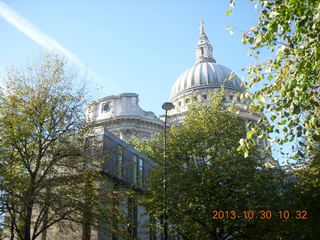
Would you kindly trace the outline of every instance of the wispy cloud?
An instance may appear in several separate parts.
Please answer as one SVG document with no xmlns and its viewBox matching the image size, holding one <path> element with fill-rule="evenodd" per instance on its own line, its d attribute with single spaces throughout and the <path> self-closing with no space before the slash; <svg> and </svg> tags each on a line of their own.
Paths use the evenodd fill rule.
<svg viewBox="0 0 320 240">
<path fill-rule="evenodd" d="M 86 74 L 90 77 L 101 79 L 101 77 L 92 70 L 88 68 L 85 64 L 83 64 L 79 58 L 71 52 L 65 48 L 55 40 L 38 29 L 35 26 L 22 16 L 11 8 L 6 4 L 0 0 L 0 16 L 13 26 L 18 30 L 23 33 L 38 44 L 47 50 L 55 52 L 64 56 L 77 66 L 82 74 Z"/>
</svg>

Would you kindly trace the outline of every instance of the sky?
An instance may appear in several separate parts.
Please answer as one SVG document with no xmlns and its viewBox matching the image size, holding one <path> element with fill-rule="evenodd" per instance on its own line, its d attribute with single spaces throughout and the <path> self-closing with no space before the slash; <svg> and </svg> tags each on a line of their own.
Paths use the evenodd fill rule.
<svg viewBox="0 0 320 240">
<path fill-rule="evenodd" d="M 229 0 L 123 0 L 111 1 L 93 0 L 89 1 L 75 0 L 62 1 L 58 0 L 37 1 L 33 0 L 24 1 L 18 0 L 0 1 L 0 80 L 5 76 L 6 68 L 23 65 L 27 59 L 36 57 L 45 49 L 51 51 L 55 50 L 63 54 L 72 63 L 76 64 L 86 76 L 91 86 L 91 98 L 96 99 L 110 95 L 115 95 L 126 92 L 139 93 L 140 106 L 145 110 L 154 112 L 158 115 L 162 114 L 161 104 L 167 101 L 172 87 L 177 78 L 186 70 L 194 65 L 195 57 L 195 46 L 199 33 L 199 22 L 202 18 L 205 23 L 205 31 L 213 47 L 213 54 L 218 63 L 228 67 L 237 73 L 242 78 L 246 74 L 240 70 L 249 66 L 253 61 L 247 54 L 247 47 L 241 43 L 241 34 L 257 22 L 256 14 L 253 4 L 248 1 L 242 1 L 236 6 L 232 15 L 226 16 L 225 12 L 229 9 Z M 230 35 L 226 28 L 227 24 L 234 27 L 234 34 Z"/>
<path fill-rule="evenodd" d="M 178 77 L 185 71 L 193 66 L 195 61 L 195 47 L 199 34 L 199 23 L 202 19 L 205 23 L 205 31 L 213 47 L 213 55 L 217 62 L 231 69 L 241 78 L 246 79 L 246 73 L 240 69 L 245 69 L 255 61 L 247 55 L 249 48 L 241 43 L 242 34 L 257 23 L 257 14 L 253 3 L 247 0 L 237 0 L 232 15 L 226 16 L 226 11 L 230 8 L 228 0 L 116 0 L 30 0 L 26 1 L 16 0 L 0 0 L 0 84 L 3 84 L 7 69 L 13 66 L 22 66 L 32 59 L 36 59 L 41 52 L 48 51 L 56 52 L 62 55 L 79 69 L 80 74 L 85 75 L 89 84 L 90 99 L 94 100 L 106 96 L 129 92 L 138 93 L 140 106 L 147 111 L 152 111 L 157 115 L 164 114 L 161 105 L 168 100 L 172 86 Z M 226 30 L 226 26 L 233 26 L 233 34 Z"/>
</svg>

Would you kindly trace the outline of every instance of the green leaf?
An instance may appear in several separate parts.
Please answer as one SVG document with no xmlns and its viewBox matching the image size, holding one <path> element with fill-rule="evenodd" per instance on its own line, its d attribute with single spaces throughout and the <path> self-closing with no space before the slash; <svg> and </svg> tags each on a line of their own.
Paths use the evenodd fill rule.
<svg viewBox="0 0 320 240">
<path fill-rule="evenodd" d="M 227 16 L 231 14 L 232 14 L 233 10 L 232 9 L 228 9 L 225 14 Z"/>
<path fill-rule="evenodd" d="M 251 131 L 247 131 L 247 138 L 250 139 L 252 138 L 253 132 Z"/>
<path fill-rule="evenodd" d="M 283 120 L 279 122 L 278 121 L 278 125 L 281 125 L 279 126 L 284 125 L 285 125 L 287 121 L 288 120 L 283 119 L 285 120 Z"/>
<path fill-rule="evenodd" d="M 249 151 L 247 149 L 244 153 L 244 158 L 247 158 L 249 154 Z"/>
<path fill-rule="evenodd" d="M 299 114 L 300 112 L 300 107 L 296 105 L 294 105 L 293 112 L 293 114 Z"/>
<path fill-rule="evenodd" d="M 230 35 L 234 34 L 233 28 L 230 26 L 226 26 L 226 30 L 228 31 Z M 231 80 L 233 79 L 228 79 Z"/>
</svg>

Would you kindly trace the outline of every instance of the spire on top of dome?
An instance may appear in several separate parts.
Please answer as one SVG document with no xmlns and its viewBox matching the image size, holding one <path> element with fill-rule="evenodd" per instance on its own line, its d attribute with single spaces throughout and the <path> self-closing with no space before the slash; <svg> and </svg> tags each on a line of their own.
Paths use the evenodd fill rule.
<svg viewBox="0 0 320 240">
<path fill-rule="evenodd" d="M 200 24 L 200 34 L 197 45 L 196 46 L 196 65 L 197 63 L 206 62 L 216 62 L 214 58 L 212 56 L 212 47 L 205 33 L 204 28 L 204 22 L 202 19 L 199 24 Z"/>
<path fill-rule="evenodd" d="M 206 23 L 202 20 L 201 19 L 199 23 L 200 25 L 200 34 L 205 34 L 204 31 L 204 23 Z"/>
</svg>

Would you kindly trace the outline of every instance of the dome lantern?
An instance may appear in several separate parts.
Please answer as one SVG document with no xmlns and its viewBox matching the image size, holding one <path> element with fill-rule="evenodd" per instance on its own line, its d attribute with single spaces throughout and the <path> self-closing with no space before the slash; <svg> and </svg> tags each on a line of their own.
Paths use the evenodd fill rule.
<svg viewBox="0 0 320 240">
<path fill-rule="evenodd" d="M 223 65 L 217 64 L 215 60 L 212 55 L 212 47 L 207 36 L 206 35 L 204 29 L 204 23 L 201 19 L 200 24 L 200 34 L 195 48 L 196 52 L 196 61 L 193 67 L 188 69 L 183 73 L 180 76 L 176 81 L 173 86 L 170 94 L 169 101 L 174 103 L 177 107 L 176 111 L 178 111 L 180 101 L 182 107 L 183 98 L 188 98 L 187 95 L 193 95 L 202 94 L 202 98 L 207 98 L 207 93 L 205 93 L 219 88 L 223 85 L 226 90 L 233 92 L 243 92 L 245 88 L 242 83 L 238 76 L 235 75 L 233 71 Z"/>
<path fill-rule="evenodd" d="M 197 45 L 196 46 L 196 65 L 197 63 L 206 62 L 216 62 L 214 58 L 212 57 L 212 53 L 213 49 L 210 43 L 208 38 L 205 33 L 204 28 L 204 21 L 201 20 L 199 24 L 200 24 L 200 33 Z"/>
</svg>

